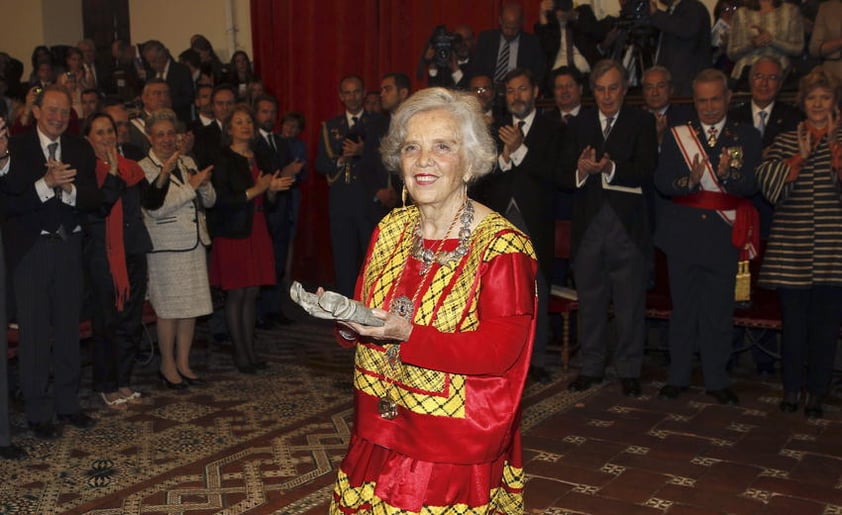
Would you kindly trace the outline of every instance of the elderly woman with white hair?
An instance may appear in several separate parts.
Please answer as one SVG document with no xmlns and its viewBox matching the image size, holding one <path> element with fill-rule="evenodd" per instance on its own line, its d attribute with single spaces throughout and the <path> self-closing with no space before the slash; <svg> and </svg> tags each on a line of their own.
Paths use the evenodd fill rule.
<svg viewBox="0 0 842 515">
<path fill-rule="evenodd" d="M 528 369 L 534 330 L 536 261 L 529 238 L 498 214 L 467 197 L 468 184 L 492 170 L 497 148 L 487 129 L 477 100 L 469 95 L 434 87 L 414 94 L 394 113 L 388 134 L 380 144 L 385 166 L 400 174 L 413 205 L 396 209 L 384 218 L 375 230 L 356 288 L 356 298 L 385 323 L 378 327 L 342 322 L 337 331 L 340 344 L 356 347 L 354 432 L 335 487 L 331 513 L 443 513 L 455 508 L 464 513 L 523 513 L 523 475 L 519 428 L 521 397 Z"/>
</svg>

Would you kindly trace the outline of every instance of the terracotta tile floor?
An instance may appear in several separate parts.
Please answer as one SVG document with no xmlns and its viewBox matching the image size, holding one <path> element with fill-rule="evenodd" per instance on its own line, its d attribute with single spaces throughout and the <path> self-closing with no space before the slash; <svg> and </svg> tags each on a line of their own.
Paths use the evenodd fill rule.
<svg viewBox="0 0 842 515">
<path fill-rule="evenodd" d="M 608 514 L 798 514 L 842 514 L 842 416 L 838 394 L 829 400 L 822 420 L 808 421 L 802 413 L 784 414 L 777 409 L 780 389 L 777 377 L 761 377 L 745 372 L 735 372 L 734 390 L 741 399 L 738 407 L 720 406 L 698 386 L 672 401 L 657 399 L 657 391 L 663 384 L 665 367 L 649 364 L 644 371 L 643 397 L 624 398 L 617 381 L 607 381 L 573 408 L 544 420 L 524 434 L 524 447 L 527 476 L 526 495 L 527 513 L 559 515 L 571 513 Z"/>
</svg>

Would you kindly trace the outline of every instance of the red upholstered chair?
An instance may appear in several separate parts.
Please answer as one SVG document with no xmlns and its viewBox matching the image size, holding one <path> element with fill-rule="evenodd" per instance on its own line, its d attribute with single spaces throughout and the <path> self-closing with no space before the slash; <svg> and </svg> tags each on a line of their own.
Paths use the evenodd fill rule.
<svg viewBox="0 0 842 515">
<path fill-rule="evenodd" d="M 548 310 L 550 314 L 559 314 L 562 319 L 561 349 L 563 370 L 567 372 L 570 356 L 570 315 L 578 310 L 578 297 L 575 290 L 561 285 L 551 285 L 551 289 Z M 571 252 L 570 242 L 571 236 L 571 221 L 556 220 L 555 225 L 555 258 L 562 259 L 569 259 Z"/>
</svg>

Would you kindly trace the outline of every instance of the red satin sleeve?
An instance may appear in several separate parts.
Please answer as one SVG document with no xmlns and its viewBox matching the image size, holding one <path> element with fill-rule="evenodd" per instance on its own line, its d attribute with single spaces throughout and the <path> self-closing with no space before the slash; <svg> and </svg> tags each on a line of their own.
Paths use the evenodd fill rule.
<svg viewBox="0 0 842 515">
<path fill-rule="evenodd" d="M 523 254 L 512 253 L 498 256 L 480 267 L 480 285 L 477 314 L 479 323 L 475 331 L 444 333 L 431 326 L 414 326 L 409 340 L 401 345 L 401 360 L 405 363 L 425 368 L 465 375 L 485 375 L 502 376 L 517 360 L 526 346 L 534 311 L 536 261 Z"/>
</svg>

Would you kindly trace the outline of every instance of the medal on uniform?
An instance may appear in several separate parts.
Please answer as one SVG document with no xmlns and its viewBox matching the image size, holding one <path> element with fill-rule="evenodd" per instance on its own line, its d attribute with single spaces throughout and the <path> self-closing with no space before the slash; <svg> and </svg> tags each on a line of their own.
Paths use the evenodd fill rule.
<svg viewBox="0 0 842 515">
<path fill-rule="evenodd" d="M 743 162 L 743 148 L 740 146 L 736 146 L 732 147 L 728 147 L 727 152 L 730 158 L 729 166 L 733 169 L 741 169 Z"/>
</svg>

